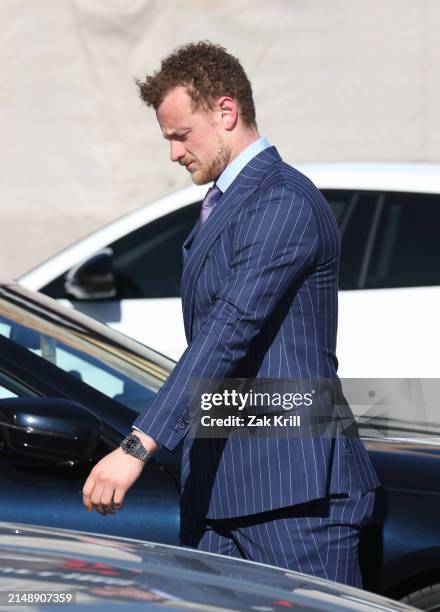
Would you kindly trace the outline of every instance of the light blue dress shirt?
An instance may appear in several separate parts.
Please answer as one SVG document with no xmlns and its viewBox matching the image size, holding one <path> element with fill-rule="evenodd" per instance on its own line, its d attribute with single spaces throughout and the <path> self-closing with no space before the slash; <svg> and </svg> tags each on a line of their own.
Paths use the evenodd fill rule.
<svg viewBox="0 0 440 612">
<path fill-rule="evenodd" d="M 271 146 L 267 139 L 263 137 L 261 137 L 246 147 L 223 171 L 215 183 L 220 190 L 224 193 L 245 166 L 258 154 L 265 149 Z"/>
</svg>

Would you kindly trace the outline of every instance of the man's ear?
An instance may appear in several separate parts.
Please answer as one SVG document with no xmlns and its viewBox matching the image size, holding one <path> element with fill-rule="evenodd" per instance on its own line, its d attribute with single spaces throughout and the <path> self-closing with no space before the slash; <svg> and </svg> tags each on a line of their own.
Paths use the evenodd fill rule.
<svg viewBox="0 0 440 612">
<path fill-rule="evenodd" d="M 218 109 L 220 114 L 220 120 L 225 130 L 229 131 L 233 129 L 237 122 L 239 113 L 238 110 L 238 105 L 235 99 L 228 96 L 223 96 L 218 99 L 217 104 Z"/>
</svg>

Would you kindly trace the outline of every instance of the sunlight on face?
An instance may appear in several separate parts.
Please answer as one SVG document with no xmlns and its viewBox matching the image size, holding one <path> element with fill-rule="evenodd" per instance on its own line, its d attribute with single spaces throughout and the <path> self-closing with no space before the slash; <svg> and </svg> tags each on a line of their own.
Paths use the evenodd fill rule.
<svg viewBox="0 0 440 612">
<path fill-rule="evenodd" d="M 200 185 L 214 180 L 219 176 L 230 160 L 231 152 L 224 138 L 218 112 L 201 110 L 193 111 L 190 98 L 184 86 L 179 86 L 172 90 L 165 98 L 157 110 L 156 115 L 164 137 L 170 142 L 170 156 L 172 161 L 176 161 L 190 172 L 193 182 Z"/>
</svg>

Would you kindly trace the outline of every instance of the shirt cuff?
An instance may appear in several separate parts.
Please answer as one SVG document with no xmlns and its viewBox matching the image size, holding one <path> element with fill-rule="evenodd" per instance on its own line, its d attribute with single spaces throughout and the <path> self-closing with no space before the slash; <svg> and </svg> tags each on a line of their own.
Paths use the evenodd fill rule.
<svg viewBox="0 0 440 612">
<path fill-rule="evenodd" d="M 145 435 L 149 435 L 142 431 L 142 430 L 135 426 L 132 426 L 132 429 L 134 429 L 140 432 L 140 433 L 144 433 Z M 155 442 L 158 446 L 158 449 L 160 449 L 162 448 L 162 444 L 155 440 Z"/>
</svg>

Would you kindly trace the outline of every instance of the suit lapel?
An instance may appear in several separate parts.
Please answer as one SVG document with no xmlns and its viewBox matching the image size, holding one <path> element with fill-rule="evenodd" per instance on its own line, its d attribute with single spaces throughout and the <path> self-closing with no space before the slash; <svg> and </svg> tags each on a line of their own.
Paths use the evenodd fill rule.
<svg viewBox="0 0 440 612">
<path fill-rule="evenodd" d="M 189 234 L 185 240 L 182 247 L 182 252 L 183 266 L 185 267 L 187 257 L 188 257 L 192 243 L 198 227 L 199 223 L 199 221 L 197 221 L 191 230 Z"/>
<path fill-rule="evenodd" d="M 196 224 L 183 245 L 183 272 L 181 281 L 183 314 L 187 341 L 191 342 L 194 305 L 195 289 L 196 283 L 211 246 L 231 219 L 242 207 L 242 203 L 253 194 L 270 170 L 274 163 L 282 160 L 275 147 L 269 147 L 261 152 L 248 163 L 242 170 L 217 203 L 201 232 L 195 236 L 198 224 Z"/>
</svg>

